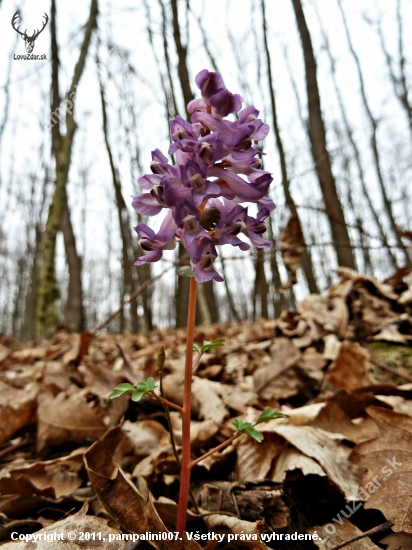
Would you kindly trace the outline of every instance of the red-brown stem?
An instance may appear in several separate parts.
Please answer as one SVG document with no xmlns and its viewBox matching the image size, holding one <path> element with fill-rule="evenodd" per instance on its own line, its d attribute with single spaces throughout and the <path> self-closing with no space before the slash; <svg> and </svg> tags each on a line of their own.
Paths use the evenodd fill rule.
<svg viewBox="0 0 412 550">
<path fill-rule="evenodd" d="M 191 473 L 190 460 L 191 456 L 190 439 L 191 403 L 191 392 L 194 336 L 196 305 L 196 298 L 197 284 L 193 276 L 190 280 L 189 300 L 187 324 L 186 355 L 183 404 L 182 421 L 182 457 L 180 487 L 177 517 L 176 530 L 181 535 L 185 529 L 190 485 L 190 471 Z"/>
<path fill-rule="evenodd" d="M 212 449 L 203 455 L 192 462 L 190 464 L 190 468 L 192 468 L 197 464 L 213 454 L 228 446 L 230 444 L 241 435 L 243 434 L 240 433 L 236 433 L 227 440 L 222 443 L 216 447 Z"/>
<path fill-rule="evenodd" d="M 152 393 L 151 395 L 158 400 L 181 413 L 183 413 L 183 408 L 178 405 L 173 403 L 166 399 L 156 394 Z"/>
</svg>

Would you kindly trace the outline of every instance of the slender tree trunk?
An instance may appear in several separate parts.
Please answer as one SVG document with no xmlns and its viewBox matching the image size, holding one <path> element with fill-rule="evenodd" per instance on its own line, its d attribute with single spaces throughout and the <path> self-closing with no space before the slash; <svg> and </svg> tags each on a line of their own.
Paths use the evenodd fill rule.
<svg viewBox="0 0 412 550">
<path fill-rule="evenodd" d="M 285 197 L 285 201 L 292 215 L 298 218 L 301 225 L 297 208 L 290 191 L 290 183 L 287 170 L 286 159 L 282 140 L 278 123 L 277 111 L 271 66 L 271 59 L 267 37 L 267 29 L 265 7 L 265 1 L 261 0 L 262 13 L 263 33 L 264 47 L 266 58 L 267 71 L 269 91 L 272 113 L 272 122 L 275 135 L 276 143 L 279 155 L 282 179 L 282 184 Z M 318 289 L 310 256 L 305 245 L 305 250 L 302 256 L 302 266 L 308 285 L 310 293 L 318 293 Z"/>
<path fill-rule="evenodd" d="M 83 290 L 82 289 L 82 279 L 81 275 L 82 271 L 81 259 L 77 252 L 75 237 L 71 221 L 67 194 L 65 191 L 63 213 L 61 227 L 63 235 L 69 274 L 68 297 L 65 310 L 65 323 L 68 328 L 75 331 L 80 332 L 84 330 Z"/>
<path fill-rule="evenodd" d="M 273 304 L 274 308 L 275 318 L 279 317 L 282 311 L 286 306 L 286 302 L 284 294 L 279 291 L 282 285 L 279 269 L 276 256 L 276 250 L 274 246 L 271 250 L 271 254 L 270 261 L 272 276 L 272 280 L 274 287 L 274 297 Z M 269 217 L 269 232 L 270 238 L 272 243 L 275 243 L 272 220 Z"/>
<path fill-rule="evenodd" d="M 265 258 L 263 249 L 258 249 L 257 252 L 255 270 L 255 279 L 253 301 L 253 316 L 255 319 L 258 314 L 258 310 L 257 306 L 258 300 L 260 303 L 260 316 L 265 318 L 269 318 L 268 309 L 268 295 L 269 287 L 266 278 L 264 266 L 264 262 Z"/>
<path fill-rule="evenodd" d="M 405 112 L 410 132 L 412 137 L 412 106 L 410 102 L 405 70 L 405 61 L 403 41 L 403 26 L 401 10 L 401 0 L 397 0 L 397 10 L 398 36 L 399 75 L 397 76 L 394 69 L 392 57 L 386 47 L 383 32 L 379 24 L 378 30 L 381 42 L 382 49 L 385 56 L 395 94 Z"/>
<path fill-rule="evenodd" d="M 398 246 L 403 253 L 405 263 L 408 267 L 412 267 L 412 261 L 408 253 L 408 251 L 401 238 L 399 230 L 397 226 L 392 207 L 392 204 L 388 196 L 385 183 L 383 177 L 381 166 L 379 148 L 377 138 L 378 124 L 371 111 L 366 95 L 366 91 L 359 59 L 353 46 L 344 11 L 340 0 L 337 1 L 341 12 L 349 47 L 355 62 L 357 69 L 362 100 L 366 114 L 369 120 L 371 129 L 370 143 L 375 163 L 375 168 L 383 202 L 390 226 L 396 240 Z"/>
<path fill-rule="evenodd" d="M 220 258 L 222 267 L 222 272 L 223 274 L 226 293 L 226 296 L 228 301 L 229 309 L 233 318 L 237 323 L 241 320 L 236 308 L 228 280 L 226 272 L 225 264 L 225 260 L 223 256 L 223 254 Z"/>
<path fill-rule="evenodd" d="M 57 233 L 60 229 L 65 207 L 66 189 L 71 159 L 73 141 L 76 125 L 74 118 L 74 112 L 76 88 L 79 83 L 85 64 L 93 30 L 97 24 L 98 5 L 96 0 L 91 0 L 90 11 L 78 60 L 75 69 L 67 99 L 73 104 L 66 111 L 66 133 L 63 137 L 60 133 L 59 124 L 55 122 L 55 118 L 51 116 L 52 132 L 52 146 L 56 159 L 56 166 L 55 187 L 43 237 L 43 243 L 42 260 L 39 279 L 37 323 L 39 333 L 44 336 L 53 333 L 58 323 L 58 318 L 55 303 L 59 295 L 55 274 L 55 258 Z M 51 31 L 52 69 L 52 116 L 55 112 L 60 103 L 58 79 L 58 52 L 56 36 L 56 7 L 55 0 L 52 0 L 51 11 Z"/>
<path fill-rule="evenodd" d="M 355 139 L 353 130 L 347 116 L 342 95 L 337 83 L 336 74 L 336 64 L 331 52 L 328 40 L 325 32 L 317 9 L 316 10 L 322 34 L 325 42 L 325 48 L 330 62 L 332 79 L 336 96 L 338 100 L 339 107 L 344 125 L 347 137 L 351 146 L 363 195 L 367 203 L 373 218 L 381 240 L 382 244 L 386 249 L 393 268 L 397 269 L 397 263 L 395 254 L 390 246 L 385 232 L 380 222 L 378 213 L 374 205 L 367 187 L 366 180 L 364 173 L 360 152 Z"/>
<path fill-rule="evenodd" d="M 119 227 L 122 245 L 122 263 L 123 279 L 125 290 L 128 295 L 132 294 L 136 288 L 135 280 L 132 269 L 134 269 L 133 262 L 133 241 L 130 226 L 130 221 L 126 205 L 123 196 L 118 171 L 115 166 L 108 134 L 108 121 L 105 96 L 104 89 L 100 73 L 99 79 L 102 113 L 104 138 L 109 161 L 117 209 Z M 131 303 L 131 311 L 132 331 L 136 334 L 139 330 L 139 323 L 136 300 Z"/>
<path fill-rule="evenodd" d="M 302 7 L 301 0 L 292 0 L 302 47 L 305 66 L 309 119 L 308 129 L 312 152 L 330 226 L 339 265 L 355 269 L 355 264 L 348 231 L 346 224 L 342 206 L 339 199 L 335 179 L 333 175 L 329 153 L 326 144 L 326 131 L 322 116 L 317 78 L 317 68 L 311 38 Z"/>
</svg>

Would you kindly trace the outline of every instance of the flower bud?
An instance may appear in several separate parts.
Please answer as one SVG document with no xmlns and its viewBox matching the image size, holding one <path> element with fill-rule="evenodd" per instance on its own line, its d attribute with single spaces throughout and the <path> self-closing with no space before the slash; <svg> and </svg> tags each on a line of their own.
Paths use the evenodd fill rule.
<svg viewBox="0 0 412 550">
<path fill-rule="evenodd" d="M 165 354 L 165 347 L 163 344 L 159 349 L 157 355 L 157 360 L 156 369 L 159 373 L 163 371 L 163 367 L 165 362 L 166 355 Z"/>
</svg>

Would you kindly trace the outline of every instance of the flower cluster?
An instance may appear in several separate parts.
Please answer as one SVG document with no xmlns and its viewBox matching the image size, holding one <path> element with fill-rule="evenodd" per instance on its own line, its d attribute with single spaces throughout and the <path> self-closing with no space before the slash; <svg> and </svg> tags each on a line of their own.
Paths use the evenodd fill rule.
<svg viewBox="0 0 412 550">
<path fill-rule="evenodd" d="M 276 205 L 266 196 L 272 179 L 270 173 L 262 169 L 261 154 L 255 142 L 265 138 L 270 127 L 258 118 L 259 112 L 253 105 L 241 110 L 242 98 L 226 89 L 219 73 L 203 70 L 196 77 L 196 83 L 201 92 L 201 98 L 191 101 L 187 107 L 191 117 L 191 124 L 178 115 L 170 124 L 172 143 L 168 151 L 169 155 L 175 155 L 176 164 L 172 166 L 158 148 L 152 152 L 151 173 L 139 178 L 138 184 L 149 192 L 133 195 L 132 205 L 139 214 L 151 216 L 157 214 L 164 208 L 169 210 L 157 234 L 145 224 L 140 222 L 135 228 L 141 248 L 148 253 L 139 258 L 135 265 L 158 261 L 162 256 L 163 250 L 174 248 L 178 237 L 188 253 L 196 281 L 223 280 L 213 266 L 217 255 L 216 244 L 237 246 L 242 250 L 248 250 L 251 246 L 239 238 L 240 234 L 246 235 L 255 246 L 262 248 L 269 247 L 270 243 L 260 236 L 266 231 L 265 220 Z M 257 203 L 257 217 L 250 216 L 244 202 Z M 227 120 L 227 115 L 238 113 L 236 120 Z"/>
</svg>

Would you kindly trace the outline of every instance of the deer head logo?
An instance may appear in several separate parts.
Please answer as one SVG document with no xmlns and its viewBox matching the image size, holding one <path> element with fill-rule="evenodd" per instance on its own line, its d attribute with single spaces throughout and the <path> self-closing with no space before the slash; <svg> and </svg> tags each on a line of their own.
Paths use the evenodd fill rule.
<svg viewBox="0 0 412 550">
<path fill-rule="evenodd" d="M 20 16 L 20 12 L 16 11 L 12 18 L 11 24 L 13 28 L 16 32 L 20 34 L 25 43 L 25 47 L 28 54 L 32 53 L 35 45 L 35 42 L 39 35 L 45 28 L 48 22 L 48 18 L 47 14 L 44 14 L 44 20 L 42 28 L 39 30 L 34 30 L 33 35 L 31 36 L 27 35 L 27 30 L 23 33 L 19 31 L 20 26 L 16 28 L 16 23 Z"/>
</svg>

